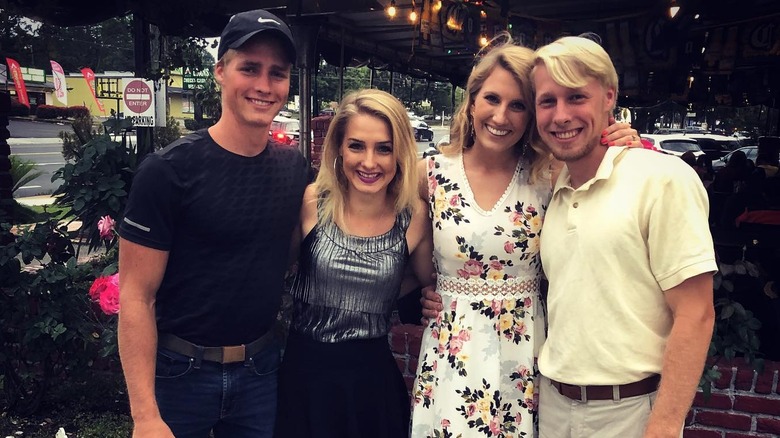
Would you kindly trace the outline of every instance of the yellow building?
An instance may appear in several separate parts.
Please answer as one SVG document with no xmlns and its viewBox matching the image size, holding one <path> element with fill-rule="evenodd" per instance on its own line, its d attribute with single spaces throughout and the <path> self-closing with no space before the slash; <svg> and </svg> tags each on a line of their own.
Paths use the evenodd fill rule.
<svg viewBox="0 0 780 438">
<path fill-rule="evenodd" d="M 121 90 L 121 79 L 134 77 L 133 72 L 119 72 L 110 71 L 106 72 L 95 73 L 95 87 L 98 98 L 105 111 L 101 112 L 93 97 L 86 80 L 81 73 L 71 73 L 66 75 L 67 91 L 67 106 L 86 106 L 92 115 L 97 117 L 102 116 L 107 117 L 111 116 L 111 110 L 122 113 Z M 186 85 L 182 71 L 179 69 L 172 72 L 166 91 L 167 97 L 166 101 L 168 114 L 177 119 L 194 119 L 194 106 L 193 99 L 194 91 L 189 88 L 197 79 L 188 76 Z M 66 105 L 59 101 L 54 94 L 53 88 L 45 89 L 45 104 L 62 107 Z M 46 76 L 47 83 L 51 86 L 54 78 L 50 75 Z"/>
</svg>

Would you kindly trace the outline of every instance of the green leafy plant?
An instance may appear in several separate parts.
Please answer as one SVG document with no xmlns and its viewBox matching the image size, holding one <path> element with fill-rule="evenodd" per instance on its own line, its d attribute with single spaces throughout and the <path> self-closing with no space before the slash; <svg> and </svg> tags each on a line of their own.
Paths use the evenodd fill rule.
<svg viewBox="0 0 780 438">
<path fill-rule="evenodd" d="M 181 131 L 179 127 L 179 123 L 174 117 L 168 117 L 167 122 L 165 127 L 158 127 L 154 128 L 154 144 L 157 149 L 160 149 L 177 140 L 181 137 Z"/>
<path fill-rule="evenodd" d="M 12 240 L 0 246 L 0 268 L 3 280 L 0 291 L 0 379 L 6 410 L 24 415 L 35 412 L 52 383 L 65 376 L 88 372 L 102 345 L 106 322 L 90 300 L 87 291 L 92 280 L 104 267 L 105 262 L 77 264 L 73 245 L 65 227 L 52 220 L 22 227 Z M 2 223 L 2 233 L 8 233 L 11 225 Z"/>
<path fill-rule="evenodd" d="M 731 264 L 720 263 L 719 269 L 714 278 L 714 289 L 716 317 L 713 335 L 708 353 L 708 360 L 699 384 L 706 398 L 710 396 L 711 390 L 711 384 L 719 379 L 721 375 L 717 368 L 718 361 L 722 358 L 729 360 L 739 356 L 744 358 L 745 362 L 759 372 L 763 371 L 764 361 L 760 356 L 758 331 L 761 327 L 761 323 L 750 310 L 745 309 L 743 305 L 732 298 L 734 294 L 738 294 L 745 285 L 751 279 L 762 283 L 766 282 L 758 266 L 748 260 L 738 260 Z"/>
<path fill-rule="evenodd" d="M 88 239 L 90 252 L 101 245 L 101 239 L 97 224 L 100 218 L 107 215 L 117 219 L 122 217 L 134 170 L 136 166 L 136 155 L 134 150 L 126 144 L 125 138 L 122 142 L 114 142 L 105 134 L 88 141 L 78 152 L 73 163 L 68 163 L 63 167 L 56 171 L 52 179 L 61 179 L 64 183 L 53 193 L 56 199 L 55 205 L 69 207 L 68 213 L 82 222 L 80 234 Z"/>
<path fill-rule="evenodd" d="M 76 116 L 71 124 L 72 132 L 61 131 L 58 136 L 63 142 L 63 157 L 68 161 L 73 160 L 80 156 L 82 147 L 100 134 L 93 127 L 93 119 L 88 113 L 82 114 Z"/>
<path fill-rule="evenodd" d="M 18 157 L 12 154 L 9 158 L 11 163 L 11 175 L 13 183 L 12 189 L 12 193 L 17 191 L 21 187 L 42 175 L 44 172 L 38 168 L 38 165 L 33 161 Z"/>
</svg>

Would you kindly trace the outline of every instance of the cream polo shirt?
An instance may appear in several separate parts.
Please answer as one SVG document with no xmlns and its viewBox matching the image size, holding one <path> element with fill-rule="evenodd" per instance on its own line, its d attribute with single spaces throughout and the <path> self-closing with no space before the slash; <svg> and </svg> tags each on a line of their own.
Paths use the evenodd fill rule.
<svg viewBox="0 0 780 438">
<path fill-rule="evenodd" d="M 550 281 L 548 297 L 548 337 L 541 350 L 538 363 L 541 374 L 560 382 L 579 385 L 613 385 L 634 382 L 661 371 L 664 348 L 673 322 L 663 292 L 696 275 L 717 270 L 712 240 L 708 225 L 708 198 L 699 178 L 693 169 L 677 157 L 637 148 L 610 147 L 594 178 L 575 190 L 571 186 L 568 171 L 565 166 L 556 184 L 541 235 L 541 253 L 545 272 Z"/>
</svg>

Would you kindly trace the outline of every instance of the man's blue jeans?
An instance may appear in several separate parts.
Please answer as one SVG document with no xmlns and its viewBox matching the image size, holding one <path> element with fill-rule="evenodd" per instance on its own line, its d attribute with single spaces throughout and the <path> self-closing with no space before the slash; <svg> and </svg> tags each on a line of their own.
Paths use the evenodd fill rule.
<svg viewBox="0 0 780 438">
<path fill-rule="evenodd" d="M 273 342 L 262 351 L 242 363 L 223 364 L 207 361 L 201 361 L 164 349 L 158 349 L 156 371 L 156 397 L 162 417 L 177 438 L 207 438 L 212 429 L 216 438 L 272 438 L 277 404 L 277 381 L 280 358 L 279 344 Z"/>
</svg>

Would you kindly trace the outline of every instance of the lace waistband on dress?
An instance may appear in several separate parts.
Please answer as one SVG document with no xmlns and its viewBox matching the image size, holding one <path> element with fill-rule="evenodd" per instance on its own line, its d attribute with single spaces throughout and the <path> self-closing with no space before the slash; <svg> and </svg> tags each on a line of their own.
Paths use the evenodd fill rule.
<svg viewBox="0 0 780 438">
<path fill-rule="evenodd" d="M 525 279 L 513 278 L 498 281 L 477 279 L 473 280 L 455 277 L 439 276 L 437 279 L 436 291 L 441 294 L 458 295 L 465 295 L 477 297 L 510 296 L 525 296 L 537 293 L 540 285 L 540 278 Z"/>
</svg>

